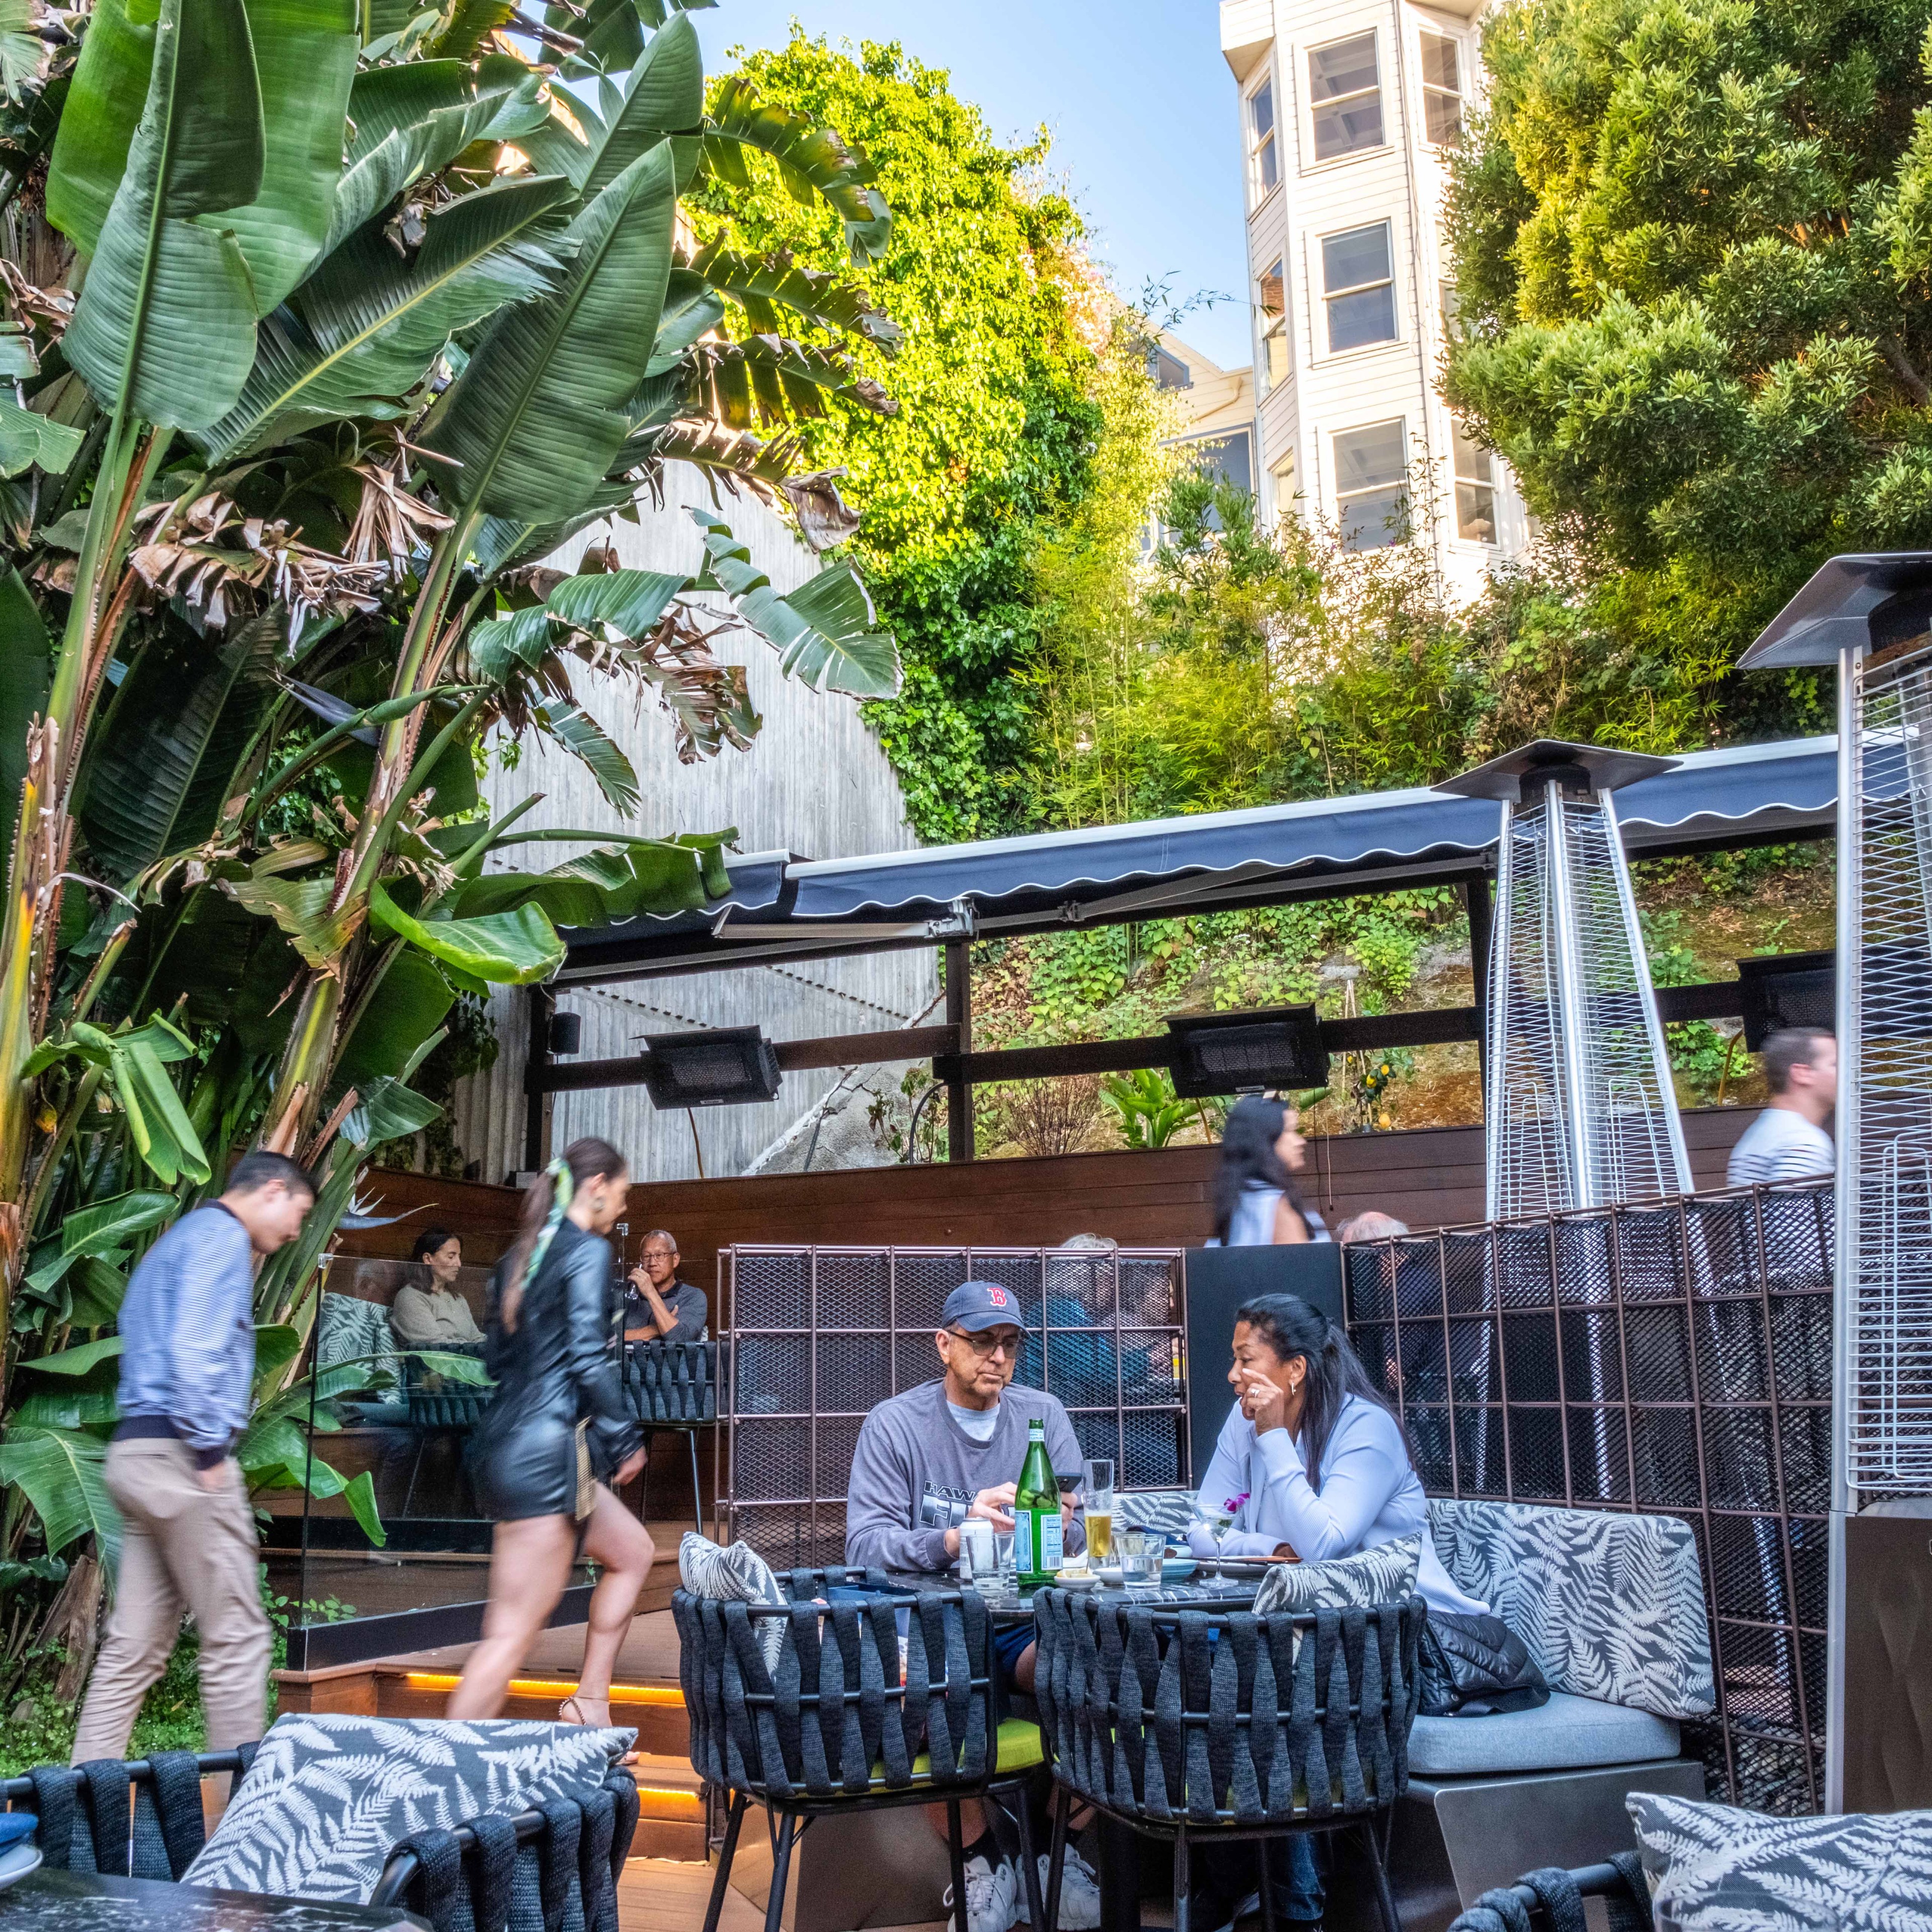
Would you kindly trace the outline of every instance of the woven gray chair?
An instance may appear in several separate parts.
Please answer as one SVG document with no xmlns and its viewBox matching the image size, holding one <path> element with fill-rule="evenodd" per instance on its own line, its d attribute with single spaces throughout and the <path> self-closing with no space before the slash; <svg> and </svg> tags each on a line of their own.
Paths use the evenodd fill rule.
<svg viewBox="0 0 1932 1932">
<path fill-rule="evenodd" d="M 622 1350 L 622 1375 L 626 1402 L 647 1434 L 667 1430 L 682 1434 L 688 1444 L 694 1502 L 694 1526 L 700 1535 L 706 1529 L 702 1508 L 697 1431 L 717 1421 L 720 1344 L 715 1341 L 670 1342 L 626 1342 Z"/>
<path fill-rule="evenodd" d="M 794 1845 L 814 1819 L 863 1810 L 946 1804 L 953 1892 L 963 1924 L 966 1894 L 961 1802 L 1012 1795 L 1031 1924 L 1043 1925 L 1038 1868 L 1024 1788 L 1043 1762 L 1039 1727 L 1020 1720 L 995 1720 L 991 1672 L 991 1622 L 983 1601 L 971 1588 L 900 1593 L 879 1570 L 798 1570 L 779 1580 L 788 1600 L 778 1605 L 699 1598 L 681 1589 L 672 1595 L 694 1769 L 728 1796 L 725 1832 L 704 1930 L 716 1932 L 746 1809 L 755 1799 L 778 1825 L 766 1928 L 779 1932 Z M 830 1600 L 828 1592 L 851 1586 L 874 1594 L 862 1600 Z"/>
<path fill-rule="evenodd" d="M 618 1932 L 616 1885 L 634 1838 L 640 1806 L 635 1780 L 627 1770 L 613 1766 L 598 1788 L 580 1798 L 558 1798 L 514 1816 L 478 1817 L 451 1828 L 425 1828 L 394 1846 L 368 1903 L 405 1906 L 426 1916 L 438 1932 Z M 95 1760 L 77 1767 L 46 1765 L 0 1783 L 8 1810 L 33 1811 L 39 1822 L 34 1840 L 49 1868 L 179 1883 L 206 1844 L 200 1780 L 224 1772 L 245 1778 L 258 1748 L 254 1744 L 218 1754 L 166 1753 L 138 1760 Z"/>
<path fill-rule="evenodd" d="M 1407 1738 L 1419 1702 L 1418 1647 L 1426 1608 L 1420 1597 L 1378 1606 L 1258 1617 L 1250 1611 L 1183 1609 L 1054 1589 L 1034 1597 L 1039 1648 L 1035 1694 L 1057 1785 L 1046 1924 L 1055 1924 L 1068 1814 L 1078 1800 L 1132 1832 L 1171 1843 L 1174 1856 L 1174 1932 L 1187 1932 L 1191 1849 L 1202 1842 L 1265 1841 L 1297 1834 L 1352 1832 L 1365 1845 L 1385 1932 L 1400 1932 L 1378 1832 L 1408 1783 Z M 1260 1890 L 1267 1932 L 1275 1932 L 1270 1887 Z"/>
</svg>

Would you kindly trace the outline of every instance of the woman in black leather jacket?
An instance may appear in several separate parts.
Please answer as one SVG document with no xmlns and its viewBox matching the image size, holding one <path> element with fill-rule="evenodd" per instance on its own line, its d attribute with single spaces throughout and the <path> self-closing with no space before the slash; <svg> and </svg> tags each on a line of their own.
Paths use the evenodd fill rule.
<svg viewBox="0 0 1932 1932">
<path fill-rule="evenodd" d="M 644 1466 L 643 1430 L 624 1402 L 616 1340 L 617 1315 L 610 1249 L 603 1237 L 623 1211 L 629 1184 L 623 1158 L 601 1139 L 577 1141 L 528 1190 L 519 1236 L 493 1280 L 484 1362 L 497 1387 L 476 1432 L 484 1508 L 496 1522 L 484 1633 L 447 1705 L 452 1719 L 496 1715 L 536 1634 L 545 1627 L 568 1583 L 579 1548 L 602 1569 L 592 1597 L 579 1688 L 559 1709 L 566 1722 L 608 1725 L 610 1672 L 656 1552 L 644 1526 L 616 1500 L 609 1484 L 630 1480 Z"/>
</svg>

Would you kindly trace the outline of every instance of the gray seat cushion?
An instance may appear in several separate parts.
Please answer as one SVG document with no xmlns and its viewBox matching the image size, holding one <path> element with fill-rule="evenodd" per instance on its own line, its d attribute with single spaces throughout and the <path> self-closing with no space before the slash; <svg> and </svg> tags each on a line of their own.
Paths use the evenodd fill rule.
<svg viewBox="0 0 1932 1932">
<path fill-rule="evenodd" d="M 1544 1705 L 1530 1710 L 1475 1718 L 1419 1716 L 1409 1740 L 1409 1767 L 1412 1774 L 1423 1777 L 1538 1772 L 1642 1762 L 1674 1758 L 1680 1754 L 1677 1722 L 1634 1708 L 1556 1691 Z"/>
</svg>

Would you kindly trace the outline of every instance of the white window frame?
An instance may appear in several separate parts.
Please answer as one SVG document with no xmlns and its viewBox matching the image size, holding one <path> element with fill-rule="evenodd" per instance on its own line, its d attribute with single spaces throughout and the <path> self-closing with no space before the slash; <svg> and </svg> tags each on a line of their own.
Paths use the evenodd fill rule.
<svg viewBox="0 0 1932 1932">
<path fill-rule="evenodd" d="M 1302 86 L 1300 89 L 1304 127 L 1304 172 L 1342 166 L 1388 151 L 1391 146 L 1389 111 L 1384 79 L 1379 28 L 1372 27 L 1364 30 L 1340 34 L 1300 47 Z M 1372 43 L 1376 80 L 1374 88 L 1340 98 L 1341 102 L 1359 100 L 1372 91 L 1376 96 L 1382 127 L 1382 140 L 1325 157 L 1318 154 L 1316 131 L 1317 109 L 1330 109 L 1341 104 L 1334 99 L 1317 102 L 1315 98 L 1312 64 L 1315 56 L 1333 48 L 1366 38 Z"/>
<path fill-rule="evenodd" d="M 1402 342 L 1400 296 L 1396 282 L 1396 257 L 1393 217 L 1384 217 L 1378 221 L 1356 221 L 1345 227 L 1309 235 L 1311 327 L 1318 342 L 1317 359 L 1328 362 L 1378 353 Z M 1388 276 L 1385 284 L 1380 280 L 1348 285 L 1331 292 L 1328 287 L 1324 242 L 1379 225 L 1388 236 Z M 1339 349 L 1333 346 L 1328 306 L 1330 301 L 1384 286 L 1389 289 L 1393 332 L 1388 336 Z"/>
<path fill-rule="evenodd" d="M 1456 541 L 1492 549 L 1500 546 L 1498 508 L 1501 494 L 1495 453 L 1482 448 L 1468 439 L 1460 419 L 1452 415 L 1450 419 L 1450 474 Z M 1480 514 L 1485 496 L 1491 536 L 1470 535 L 1465 529 L 1466 521 Z"/>
<path fill-rule="evenodd" d="M 1340 466 L 1341 446 L 1346 437 L 1385 428 L 1392 422 L 1397 427 L 1397 441 L 1405 455 L 1396 485 L 1406 496 L 1408 475 L 1408 433 L 1406 414 L 1354 424 L 1329 434 L 1329 471 L 1334 491 L 1334 510 L 1335 527 L 1346 537 L 1348 505 L 1363 498 L 1381 494 L 1393 486 L 1385 482 L 1345 490 Z M 1394 547 L 1392 542 L 1364 546 L 1371 548 Z M 1353 549 L 1344 540 L 1344 548 Z M 1408 540 L 1413 540 L 1413 529 Z"/>
<path fill-rule="evenodd" d="M 1289 266 L 1288 250 L 1285 248 L 1263 252 L 1270 268 L 1280 272 L 1280 309 L 1270 316 L 1264 303 L 1262 291 L 1268 278 L 1266 268 L 1255 278 L 1255 310 L 1256 321 L 1256 374 L 1258 391 L 1264 397 L 1291 380 L 1293 371 L 1288 328 Z M 1282 367 L 1278 376 L 1270 374 L 1270 352 L 1279 353 Z"/>
<path fill-rule="evenodd" d="M 1271 62 L 1264 64 L 1260 76 L 1241 98 L 1242 132 L 1250 210 L 1252 213 L 1280 189 L 1282 182 L 1281 98 Z M 1265 135 L 1257 135 L 1255 108 L 1264 92 L 1270 101 L 1270 125 Z M 1264 180 L 1264 156 L 1271 158 L 1274 173 L 1272 182 Z"/>
<path fill-rule="evenodd" d="M 1418 30 L 1418 68 L 1422 107 L 1422 139 L 1424 144 L 1442 150 L 1460 146 L 1468 96 L 1462 86 L 1466 49 L 1460 38 L 1433 27 L 1423 26 Z M 1432 39 L 1445 44 L 1451 50 L 1456 62 L 1456 86 L 1452 92 L 1428 77 L 1426 58 L 1426 43 Z M 1456 132 L 1454 140 L 1438 140 L 1430 132 L 1430 106 L 1432 99 L 1451 98 L 1456 104 Z"/>
</svg>

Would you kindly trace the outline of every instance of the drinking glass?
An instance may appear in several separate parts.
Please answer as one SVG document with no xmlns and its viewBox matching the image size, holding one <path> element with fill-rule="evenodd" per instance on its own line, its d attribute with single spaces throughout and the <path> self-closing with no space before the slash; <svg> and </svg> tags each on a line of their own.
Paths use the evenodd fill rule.
<svg viewBox="0 0 1932 1932">
<path fill-rule="evenodd" d="M 1106 1565 L 1112 1555 L 1114 1504 L 1113 1464 L 1110 1459 L 1092 1458 L 1084 1462 L 1081 1496 L 1085 1526 L 1086 1546 L 1090 1568 Z"/>
<path fill-rule="evenodd" d="M 1015 1552 L 1015 1532 L 1010 1531 L 1003 1533 L 995 1530 L 994 1534 L 995 1564 L 999 1586 L 1003 1589 L 1017 1589 Z"/>
<path fill-rule="evenodd" d="M 960 1570 L 962 1580 L 970 1580 L 986 1585 L 997 1582 L 998 1570 L 994 1536 L 992 1524 L 982 1519 L 969 1519 L 960 1526 Z"/>
<path fill-rule="evenodd" d="M 1207 1528 L 1214 1542 L 1216 1550 L 1215 1570 L 1218 1576 L 1224 1558 L 1225 1541 L 1234 1527 L 1235 1516 L 1232 1510 L 1196 1502 L 1196 1517 Z"/>
<path fill-rule="evenodd" d="M 1144 1529 L 1123 1528 L 1118 1538 L 1123 1580 L 1129 1591 L 1158 1587 L 1162 1581 L 1166 1538 L 1160 1532 Z"/>
</svg>

